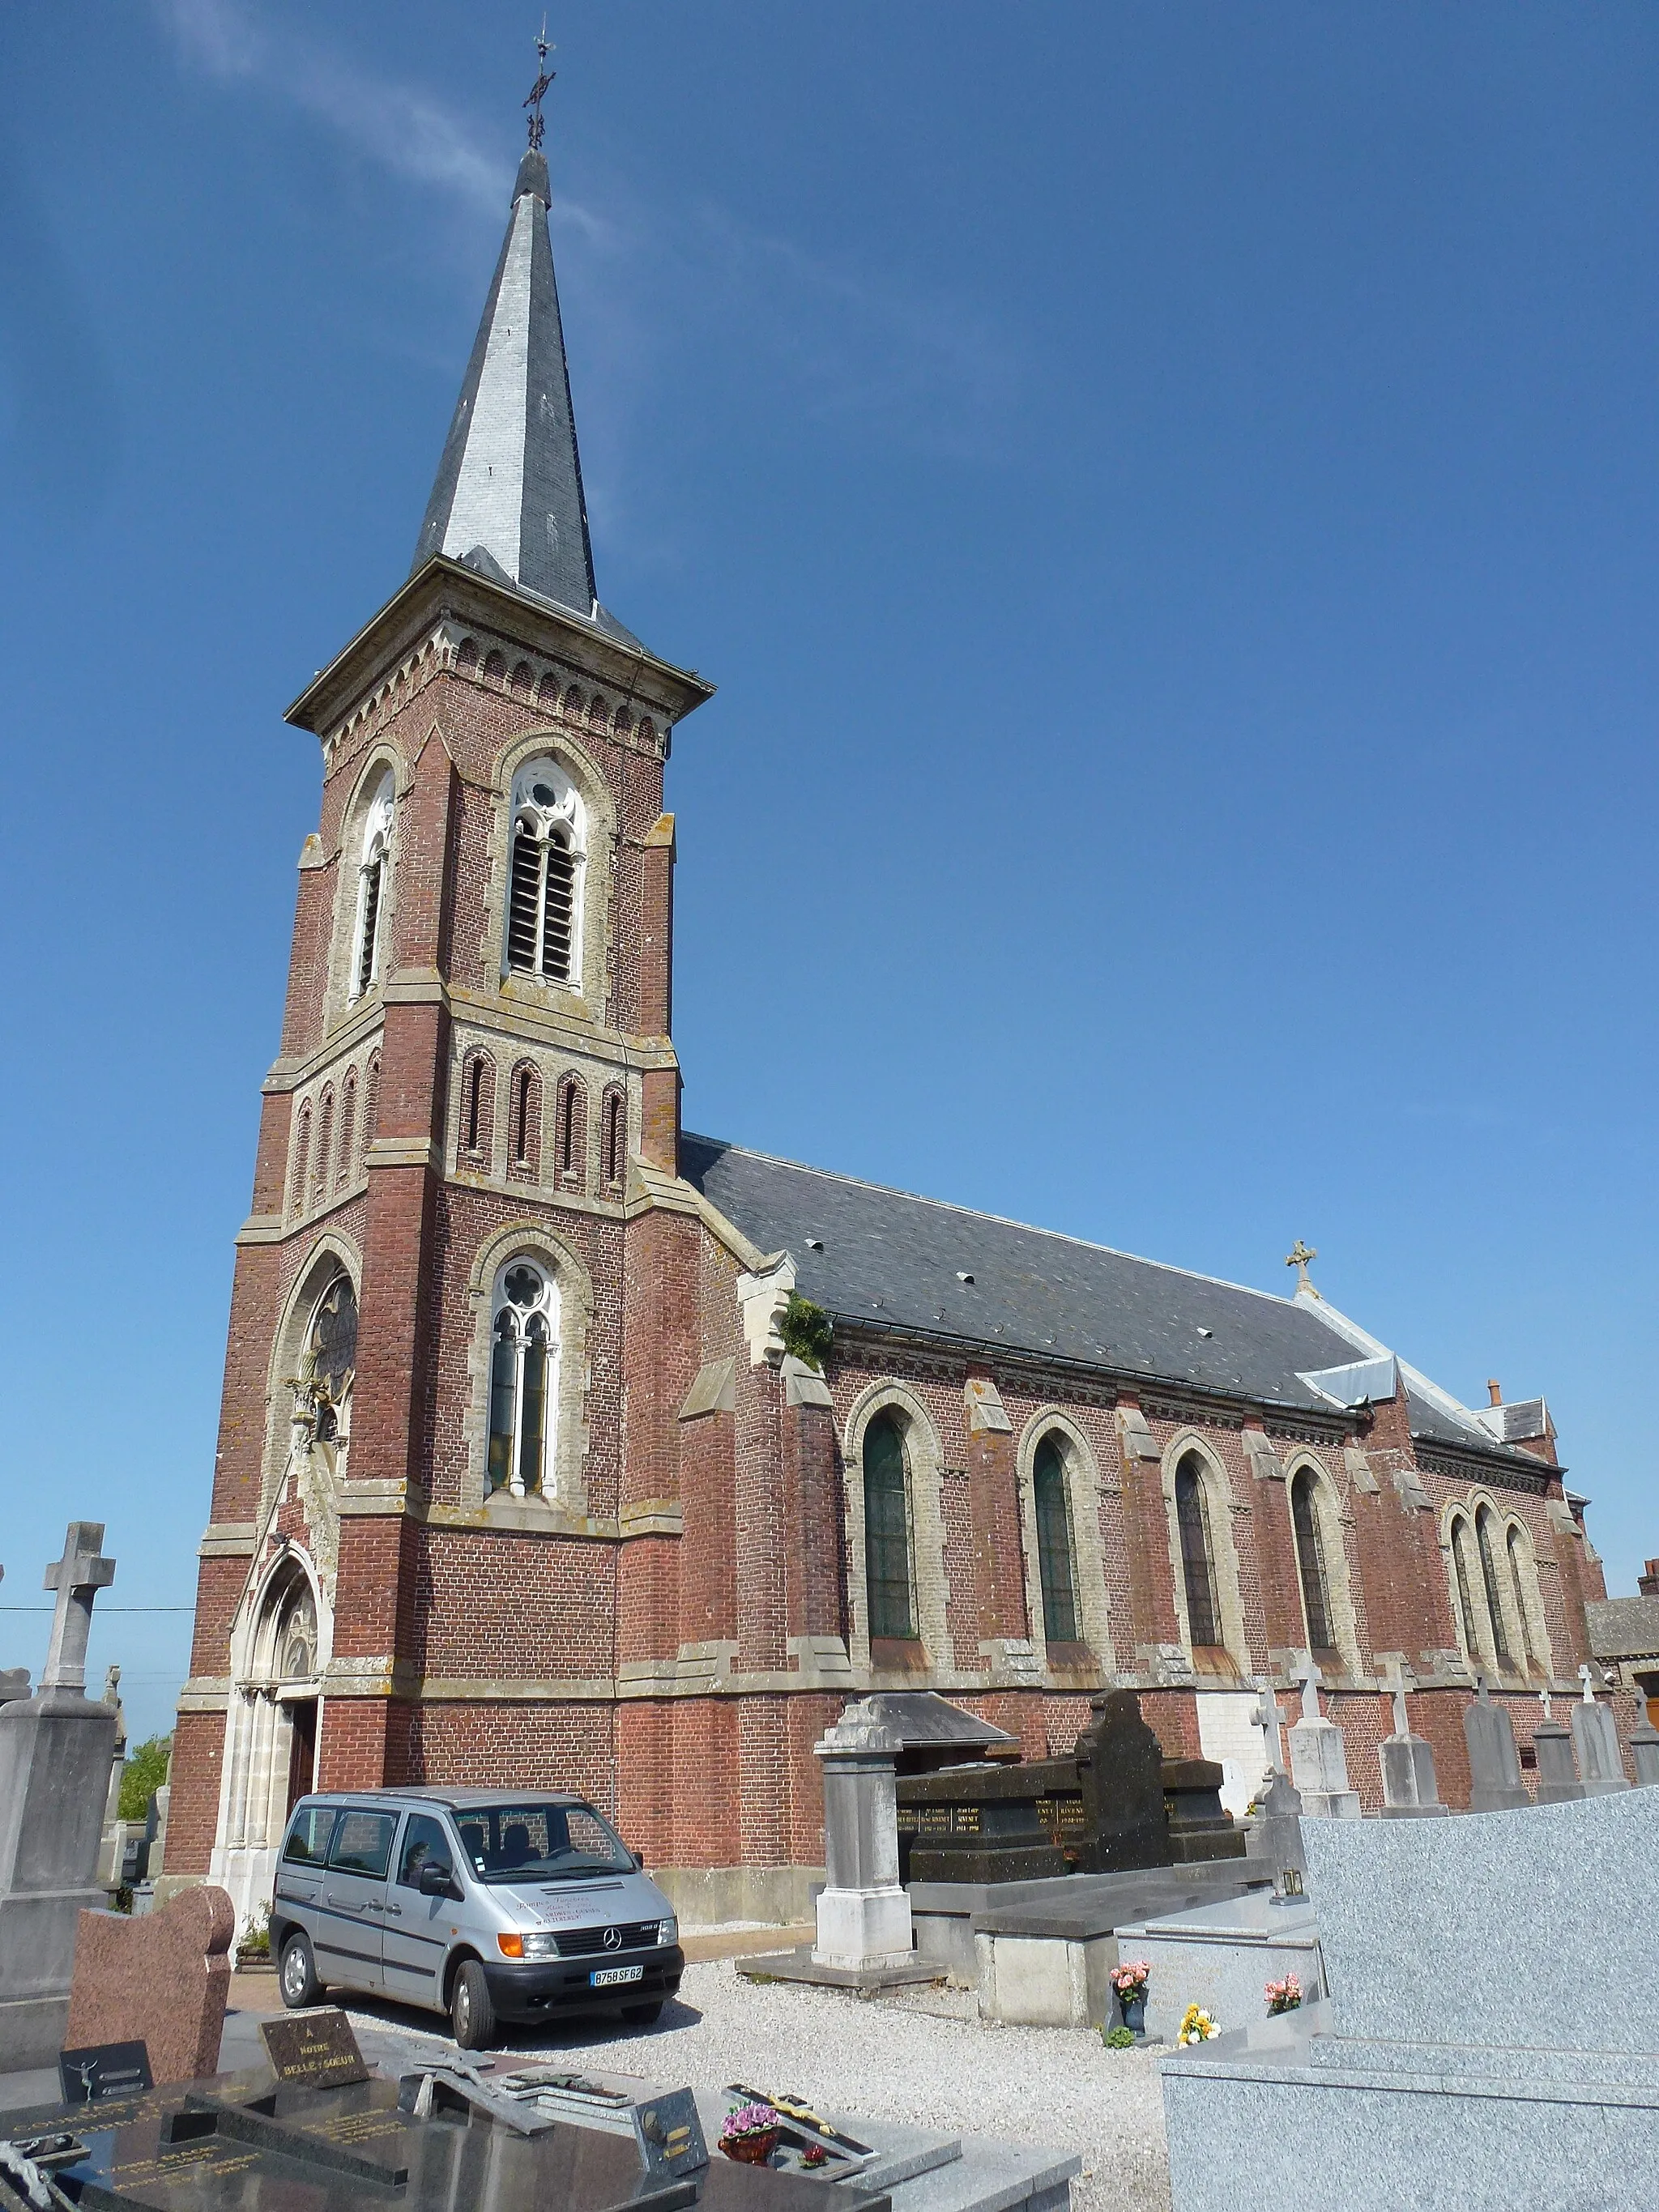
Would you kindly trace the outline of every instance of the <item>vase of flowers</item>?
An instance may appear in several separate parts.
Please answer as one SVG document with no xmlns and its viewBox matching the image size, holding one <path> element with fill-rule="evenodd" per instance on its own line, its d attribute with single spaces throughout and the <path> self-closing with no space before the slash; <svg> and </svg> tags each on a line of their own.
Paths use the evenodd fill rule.
<svg viewBox="0 0 1659 2212">
<path fill-rule="evenodd" d="M 722 2124 L 718 2145 L 723 2154 L 735 2161 L 765 2166 L 776 2145 L 780 2130 L 779 2114 L 771 2106 L 752 2102 L 729 2112 Z"/>
<path fill-rule="evenodd" d="M 1267 2013 L 1270 2017 L 1284 2014 L 1300 2008 L 1303 2002 L 1303 1991 L 1297 1975 L 1288 1972 L 1282 1979 L 1278 1981 L 1270 1980 L 1264 1985 Z"/>
<path fill-rule="evenodd" d="M 1147 1961 L 1123 1963 L 1112 1970 L 1110 1978 L 1121 2026 L 1134 2034 L 1143 2033 L 1151 1965 Z"/>
<path fill-rule="evenodd" d="M 1194 2003 L 1188 2005 L 1182 2019 L 1177 2039 L 1180 2046 L 1194 2046 L 1219 2034 L 1219 2025 L 1206 2010 Z"/>
</svg>

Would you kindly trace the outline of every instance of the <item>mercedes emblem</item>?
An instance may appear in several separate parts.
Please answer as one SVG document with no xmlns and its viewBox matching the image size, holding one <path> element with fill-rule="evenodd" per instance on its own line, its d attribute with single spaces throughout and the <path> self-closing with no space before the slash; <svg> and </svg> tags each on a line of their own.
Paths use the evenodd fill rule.
<svg viewBox="0 0 1659 2212">
<path fill-rule="evenodd" d="M 623 1942 L 622 1931 L 618 1927 L 611 1926 L 605 1929 L 604 1936 L 604 1945 L 606 1949 L 614 1950 L 621 1948 Z"/>
</svg>

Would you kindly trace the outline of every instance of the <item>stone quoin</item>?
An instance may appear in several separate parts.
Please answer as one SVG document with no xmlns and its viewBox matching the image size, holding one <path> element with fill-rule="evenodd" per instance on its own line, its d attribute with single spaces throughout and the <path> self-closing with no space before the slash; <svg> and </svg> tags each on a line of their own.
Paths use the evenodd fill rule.
<svg viewBox="0 0 1659 2212">
<path fill-rule="evenodd" d="M 935 1691 L 1017 1735 L 1028 1758 L 1069 1753 L 1097 1695 L 1133 1688 L 1166 1757 L 1216 1760 L 1237 1813 L 1269 1765 L 1259 1692 L 1309 1653 L 1369 1805 L 1400 1680 L 1451 1805 L 1470 1794 L 1462 1715 L 1478 1672 L 1524 1722 L 1590 1657 L 1584 1606 L 1606 1592 L 1542 1399 L 1470 1411 L 1322 1298 L 1298 1239 L 1293 1294 L 1273 1296 L 686 1133 L 672 1018 L 674 820 L 663 804 L 671 740 L 713 687 L 647 650 L 598 599 L 548 228 L 549 172 L 536 149 L 520 167 L 501 253 L 408 578 L 288 709 L 321 748 L 321 815 L 302 852 L 282 1046 L 264 1083 L 251 1212 L 238 1237 L 221 1424 L 191 1662 L 177 1719 L 165 1889 L 210 1877 L 247 1913 L 266 1898 L 289 1808 L 306 1789 L 449 1783 L 576 1788 L 605 1808 L 687 1914 L 800 1917 L 824 1863 L 818 1742 L 854 1696 Z M 834 1323 L 821 1358 L 802 1312 L 793 1295 Z"/>
</svg>

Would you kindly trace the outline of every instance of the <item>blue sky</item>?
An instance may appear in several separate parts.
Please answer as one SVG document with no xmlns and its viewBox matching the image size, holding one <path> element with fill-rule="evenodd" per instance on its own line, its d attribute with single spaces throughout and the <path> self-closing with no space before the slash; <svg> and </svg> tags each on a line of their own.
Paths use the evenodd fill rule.
<svg viewBox="0 0 1659 2212">
<path fill-rule="evenodd" d="M 1659 1545 L 1646 1401 L 1655 1316 L 1653 868 L 1659 426 L 1659 15 L 1644 5 L 1005 5 L 947 0 L 811 9 L 617 0 L 555 10 L 554 233 L 603 597 L 652 647 L 721 687 L 680 736 L 669 775 L 680 830 L 677 1012 L 689 1126 L 1279 1291 L 1297 1235 L 1333 1300 L 1468 1401 L 1547 1393 L 1616 1591 Z M 276 1049 L 298 851 L 318 805 L 318 749 L 281 711 L 404 573 L 505 218 L 537 14 L 498 4 L 9 4 L 0 27 L 0 599 L 6 642 L 6 959 L 11 1053 L 0 1103 L 6 1447 L 0 1469 L 0 1603 L 33 1606 L 68 1516 L 105 1519 L 118 1569 L 92 1657 L 122 1660 L 137 1732 L 164 1725 L 185 1664 L 186 1617 L 111 1608 L 190 1602 L 211 1468 L 234 1232 L 246 1210 L 259 1080 Z M 0 1663 L 40 1663 L 45 1615 L 4 1612 Z"/>
</svg>

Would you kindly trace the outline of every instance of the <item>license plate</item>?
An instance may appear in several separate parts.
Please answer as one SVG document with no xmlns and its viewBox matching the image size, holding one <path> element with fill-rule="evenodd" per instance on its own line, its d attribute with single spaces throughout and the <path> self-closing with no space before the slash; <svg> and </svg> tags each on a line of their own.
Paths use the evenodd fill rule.
<svg viewBox="0 0 1659 2212">
<path fill-rule="evenodd" d="M 594 1987 L 607 1986 L 632 1983 L 641 1979 L 643 1972 L 642 1963 L 602 1969 L 592 1972 L 590 1978 L 590 1985 Z"/>
</svg>

